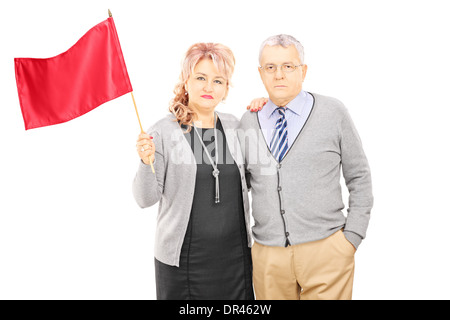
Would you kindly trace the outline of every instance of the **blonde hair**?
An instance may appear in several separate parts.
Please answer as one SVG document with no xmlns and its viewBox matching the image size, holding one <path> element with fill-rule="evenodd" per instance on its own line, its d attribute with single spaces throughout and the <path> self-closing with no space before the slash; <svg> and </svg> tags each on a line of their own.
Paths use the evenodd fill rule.
<svg viewBox="0 0 450 320">
<path fill-rule="evenodd" d="M 195 113 L 188 105 L 189 103 L 189 97 L 185 88 L 185 84 L 189 77 L 193 72 L 196 65 L 203 59 L 211 59 L 219 71 L 219 72 L 223 74 L 227 80 L 227 94 L 235 64 L 235 59 L 231 50 L 227 47 L 218 43 L 196 43 L 189 48 L 186 53 L 182 64 L 182 68 L 179 80 L 174 89 L 175 96 L 171 101 L 169 107 L 169 111 L 173 113 L 179 123 L 188 126 L 187 130 L 190 131 L 190 125 L 192 124 Z"/>
</svg>

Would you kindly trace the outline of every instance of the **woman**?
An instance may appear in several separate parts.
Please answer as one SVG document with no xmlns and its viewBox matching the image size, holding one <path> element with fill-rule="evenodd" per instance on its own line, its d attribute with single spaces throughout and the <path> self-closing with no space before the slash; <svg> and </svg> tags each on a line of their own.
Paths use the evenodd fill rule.
<svg viewBox="0 0 450 320">
<path fill-rule="evenodd" d="M 249 205 L 243 160 L 236 132 L 238 121 L 234 116 L 214 111 L 217 105 L 226 98 L 235 62 L 234 56 L 230 49 L 220 44 L 198 43 L 189 48 L 184 59 L 180 80 L 174 89 L 175 96 L 170 105 L 171 114 L 156 123 L 147 134 L 138 135 L 137 148 L 141 161 L 133 185 L 133 193 L 138 204 L 142 207 L 149 207 L 159 201 L 155 246 L 155 266 L 157 299 L 225 299 L 229 300 L 254 299 L 252 284 L 251 240 L 249 230 Z M 153 164 L 156 173 L 151 171 L 150 160 Z"/>
</svg>

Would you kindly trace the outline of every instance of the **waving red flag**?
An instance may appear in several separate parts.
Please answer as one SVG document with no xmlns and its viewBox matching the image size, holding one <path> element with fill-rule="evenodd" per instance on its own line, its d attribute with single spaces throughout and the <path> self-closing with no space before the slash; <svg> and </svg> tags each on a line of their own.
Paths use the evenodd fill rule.
<svg viewBox="0 0 450 320">
<path fill-rule="evenodd" d="M 21 108 L 26 130 L 65 122 L 80 116 L 90 111 L 104 103 L 132 91 L 132 87 L 129 78 L 113 19 L 111 17 L 89 30 L 80 40 L 67 51 L 55 57 L 46 59 L 26 58 L 15 58 L 15 69 L 17 86 Z"/>
</svg>

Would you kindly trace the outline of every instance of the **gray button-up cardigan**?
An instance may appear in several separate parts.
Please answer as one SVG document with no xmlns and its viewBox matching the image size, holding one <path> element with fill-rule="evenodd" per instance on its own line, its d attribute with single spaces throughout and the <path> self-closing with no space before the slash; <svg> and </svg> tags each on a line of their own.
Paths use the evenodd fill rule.
<svg viewBox="0 0 450 320">
<path fill-rule="evenodd" d="M 252 236 L 255 241 L 266 246 L 278 246 L 295 245 L 324 239 L 342 228 L 347 239 L 357 248 L 366 235 L 373 203 L 371 171 L 359 135 L 346 107 L 338 99 L 311 93 L 314 98 L 314 106 L 302 130 L 280 164 L 272 155 L 261 131 L 257 113 L 246 112 L 241 119 L 242 146 L 252 191 L 252 214 L 254 221 Z M 345 207 L 342 196 L 341 183 L 341 171 L 349 192 L 347 216 L 343 211 Z"/>
<path fill-rule="evenodd" d="M 155 258 L 166 264 L 178 267 L 181 250 L 190 215 L 195 187 L 197 165 L 191 148 L 174 116 L 170 114 L 151 127 L 147 132 L 153 139 L 156 147 L 154 168 L 155 174 L 151 171 L 151 167 L 140 161 L 137 173 L 132 186 L 133 194 L 138 205 L 143 208 L 150 207 L 159 201 L 159 206 L 155 239 Z M 248 246 L 251 246 L 249 204 L 248 192 L 245 177 L 245 168 L 242 153 L 236 131 L 239 125 L 239 120 L 232 115 L 217 112 L 223 126 L 228 146 L 234 160 L 238 166 L 241 178 Z"/>
</svg>

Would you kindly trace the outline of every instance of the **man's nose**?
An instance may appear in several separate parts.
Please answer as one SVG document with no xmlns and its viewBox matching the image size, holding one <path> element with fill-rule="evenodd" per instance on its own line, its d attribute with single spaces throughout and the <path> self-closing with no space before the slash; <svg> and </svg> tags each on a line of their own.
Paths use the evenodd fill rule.
<svg viewBox="0 0 450 320">
<path fill-rule="evenodd" d="M 283 71 L 281 70 L 281 66 L 277 67 L 277 68 L 275 72 L 275 77 L 277 80 L 282 79 L 284 79 L 285 75 Z"/>
</svg>

